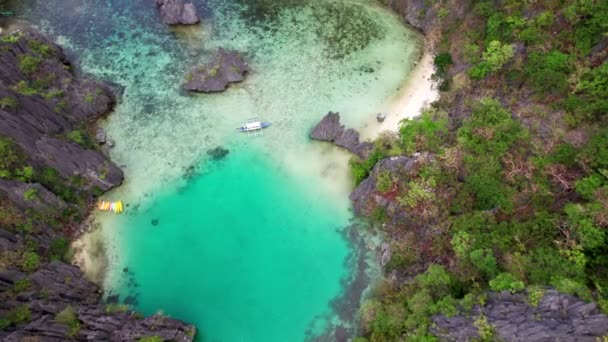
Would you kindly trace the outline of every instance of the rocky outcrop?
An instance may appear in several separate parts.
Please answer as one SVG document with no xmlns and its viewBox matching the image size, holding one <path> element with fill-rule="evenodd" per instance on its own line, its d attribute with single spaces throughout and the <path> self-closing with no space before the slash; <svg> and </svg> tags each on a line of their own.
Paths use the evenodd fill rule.
<svg viewBox="0 0 608 342">
<path fill-rule="evenodd" d="M 39 184 L 33 183 L 28 184 L 23 182 L 6 180 L 0 179 L 0 193 L 7 197 L 9 200 L 22 210 L 33 209 L 38 212 L 53 212 L 62 210 L 67 208 L 67 204 L 51 192 Z"/>
<path fill-rule="evenodd" d="M 220 48 L 212 62 L 200 67 L 194 68 L 188 75 L 184 87 L 186 90 L 207 93 L 220 92 L 226 89 L 231 83 L 242 82 L 245 78 L 246 73 L 249 71 L 248 65 L 238 53 L 233 51 L 226 51 Z"/>
<path fill-rule="evenodd" d="M 508 292 L 489 294 L 485 305 L 475 307 L 470 315 L 460 315 L 453 317 L 437 316 L 433 318 L 435 325 L 432 329 L 433 333 L 445 341 L 470 341 L 480 338 L 474 321 L 483 315 L 494 330 L 495 340 L 512 341 L 583 341 L 595 342 L 608 333 L 608 317 L 600 313 L 595 303 L 588 303 L 569 295 L 561 294 L 553 290 L 548 290 L 537 306 L 529 305 L 527 296 L 523 294 L 512 294 Z"/>
<path fill-rule="evenodd" d="M 162 19 L 165 24 L 172 25 L 180 24 L 187 25 L 195 24 L 199 22 L 200 18 L 196 9 L 192 3 L 186 3 L 182 0 L 155 0 L 157 8 L 159 9 Z"/>
<path fill-rule="evenodd" d="M 341 125 L 339 113 L 330 112 L 325 116 L 323 117 L 319 123 L 315 126 L 310 134 L 310 137 L 315 140 L 331 142 L 338 146 L 345 148 L 362 159 L 366 159 L 373 148 L 372 144 L 368 142 L 359 142 L 359 133 L 353 129 L 345 129 L 344 125 Z"/>
<path fill-rule="evenodd" d="M 69 242 L 64 233 L 72 231 L 75 218 L 71 216 L 85 213 L 84 205 L 93 195 L 119 185 L 123 178 L 122 171 L 96 149 L 95 141 L 88 133 L 95 130 L 89 126 L 113 107 L 115 100 L 111 89 L 103 83 L 77 76 L 61 48 L 39 34 L 31 32 L 20 32 L 0 38 L 0 136 L 6 146 L 2 152 L 11 158 L 3 164 L 2 176 L 15 179 L 0 179 L 0 301 L 0 341 L 137 341 L 142 338 L 155 336 L 163 340 L 192 341 L 196 329 L 179 321 L 158 315 L 143 319 L 124 305 L 107 306 L 103 303 L 101 290 L 85 278 L 80 269 L 62 261 L 69 248 Z M 110 144 L 104 133 L 96 135 L 100 143 Z M 40 180 L 44 185 L 24 181 Z"/>
<path fill-rule="evenodd" d="M 86 126 L 111 110 L 115 102 L 111 89 L 103 83 L 84 78 L 76 78 L 72 67 L 61 48 L 39 34 L 31 32 L 20 32 L 0 41 L 0 100 L 4 103 L 0 108 L 0 136 L 8 138 L 18 145 L 28 159 L 28 164 L 41 168 L 47 167 L 57 170 L 62 178 L 78 177 L 82 179 L 82 188 L 89 189 L 96 187 L 107 190 L 120 184 L 123 178 L 122 171 L 98 151 L 83 145 L 86 135 Z M 69 139 L 74 135 L 81 139 Z"/>
<path fill-rule="evenodd" d="M 469 10 L 469 4 L 460 0 L 450 0 L 443 2 L 431 2 L 423 0 L 387 0 L 386 5 L 403 17 L 404 21 L 410 25 L 428 35 L 435 29 L 440 27 L 439 23 L 443 21 L 452 21 L 463 18 Z M 450 10 L 448 15 L 441 18 L 439 15 L 441 8 Z"/>
<path fill-rule="evenodd" d="M 380 208 L 385 209 L 389 217 L 406 214 L 398 204 L 393 199 L 391 195 L 393 195 L 391 190 L 383 193 L 377 190 L 378 176 L 382 173 L 388 173 L 394 176 L 407 177 L 411 173 L 415 171 L 417 164 L 429 160 L 430 156 L 428 153 L 417 153 L 410 157 L 399 156 L 382 159 L 376 163 L 369 176 L 364 180 L 351 192 L 350 197 L 354 210 L 357 215 L 370 216 L 376 208 Z"/>
<path fill-rule="evenodd" d="M 61 341 L 71 340 L 86 341 L 137 341 L 143 337 L 156 336 L 168 341 L 192 341 L 195 333 L 194 327 L 163 316 L 157 315 L 143 319 L 131 312 L 127 307 L 101 304 L 101 292 L 99 288 L 87 280 L 78 268 L 58 261 L 54 261 L 35 272 L 29 275 L 14 269 L 0 271 L 0 288 L 14 289 L 20 284 L 28 284 L 18 290 L 5 291 L 0 305 L 0 314 L 6 315 L 17 308 L 27 317 L 27 323 L 15 326 L 10 325 L 0 332 L 0 340 L 5 341 L 22 341 L 26 340 Z"/>
</svg>

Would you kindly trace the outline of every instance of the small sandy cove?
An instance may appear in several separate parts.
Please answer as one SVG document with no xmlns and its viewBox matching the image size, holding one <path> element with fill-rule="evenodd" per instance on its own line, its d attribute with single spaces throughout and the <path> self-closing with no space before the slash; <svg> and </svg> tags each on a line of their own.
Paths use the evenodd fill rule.
<svg viewBox="0 0 608 342">
<path fill-rule="evenodd" d="M 413 118 L 420 115 L 422 109 L 439 98 L 439 93 L 431 77 L 434 72 L 433 58 L 433 54 L 426 50 L 395 97 L 389 101 L 386 107 L 380 111 L 386 114 L 386 119 L 381 123 L 378 122 L 375 115 L 372 115 L 359 130 L 362 140 L 375 139 L 381 131 L 398 131 L 399 123 L 402 119 L 409 118 Z"/>
</svg>

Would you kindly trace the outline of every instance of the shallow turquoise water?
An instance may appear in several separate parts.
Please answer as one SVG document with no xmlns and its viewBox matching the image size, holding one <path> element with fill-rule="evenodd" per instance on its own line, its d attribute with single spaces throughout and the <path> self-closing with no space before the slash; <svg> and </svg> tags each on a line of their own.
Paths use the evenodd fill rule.
<svg viewBox="0 0 608 342">
<path fill-rule="evenodd" d="M 348 154 L 327 145 L 308 141 L 308 130 L 329 110 L 340 111 L 348 126 L 359 127 L 375 115 L 402 84 L 419 52 L 417 36 L 402 25 L 399 19 L 374 2 L 365 0 L 254 1 L 224 0 L 193 1 L 204 14 L 203 24 L 194 28 L 168 29 L 161 24 L 151 0 L 64 0 L 28 1 L 22 12 L 79 56 L 83 70 L 122 86 L 124 92 L 115 111 L 103 125 L 116 144 L 110 155 L 125 171 L 126 183 L 105 197 L 124 200 L 129 206 L 124 215 L 99 214 L 96 219 L 101 225 L 110 266 L 104 284 L 107 294 L 118 294 L 137 309 L 149 314 L 159 311 L 196 324 L 204 341 L 299 341 L 325 337 L 331 341 L 335 326 L 352 327 L 352 310 L 361 295 L 363 263 L 353 259 L 366 256 L 366 245 L 352 239 L 348 195 L 351 185 L 347 167 Z M 210 58 L 219 46 L 243 52 L 253 70 L 244 82 L 219 95 L 188 95 L 179 88 L 187 69 Z M 234 129 L 250 116 L 262 116 L 274 124 L 261 138 L 236 134 Z M 221 161 L 210 160 L 205 151 L 216 146 L 226 146 L 231 152 Z M 374 269 L 372 254 L 367 254 L 368 268 Z"/>
<path fill-rule="evenodd" d="M 120 292 L 137 296 L 139 308 L 149 313 L 157 311 L 160 302 L 165 313 L 191 319 L 199 327 L 203 340 L 246 341 L 301 341 L 316 315 L 329 313 L 328 303 L 340 290 L 339 278 L 347 275 L 343 265 L 347 252 L 347 243 L 339 233 L 348 223 L 348 213 L 332 207 L 307 188 L 311 183 L 294 184 L 291 179 L 277 175 L 264 158 L 243 149 L 236 149 L 224 160 L 214 163 L 205 174 L 195 178 L 179 191 L 158 195 L 150 206 L 136 215 L 127 215 L 122 222 L 121 238 L 130 242 L 125 249 L 122 260 L 133 274 L 139 287 L 129 286 L 129 276 L 121 279 Z M 316 322 L 323 328 L 325 317 L 319 317 Z M 157 226 L 152 225 L 152 220 L 158 220 Z"/>
</svg>

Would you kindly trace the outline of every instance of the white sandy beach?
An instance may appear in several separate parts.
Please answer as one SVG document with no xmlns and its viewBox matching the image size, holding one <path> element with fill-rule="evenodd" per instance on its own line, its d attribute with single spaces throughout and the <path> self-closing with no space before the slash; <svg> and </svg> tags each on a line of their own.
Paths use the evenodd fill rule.
<svg viewBox="0 0 608 342">
<path fill-rule="evenodd" d="M 406 118 L 413 118 L 420 115 L 422 109 L 439 98 L 439 94 L 434 81 L 430 78 L 434 72 L 433 57 L 432 53 L 425 50 L 421 58 L 400 90 L 391 101 L 389 101 L 386 107 L 383 111 L 386 115 L 386 119 L 381 123 L 378 122 L 375 116 L 370 117 L 359 130 L 362 140 L 371 139 L 375 139 L 381 131 L 397 131 L 399 126 L 400 121 Z"/>
</svg>

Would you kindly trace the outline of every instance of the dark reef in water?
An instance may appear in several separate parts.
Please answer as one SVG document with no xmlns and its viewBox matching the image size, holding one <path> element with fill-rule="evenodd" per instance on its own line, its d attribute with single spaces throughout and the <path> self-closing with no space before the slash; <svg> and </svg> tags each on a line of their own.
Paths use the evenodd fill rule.
<svg viewBox="0 0 608 342">
<path fill-rule="evenodd" d="M 229 154 L 229 150 L 220 146 L 214 148 L 207 151 L 207 154 L 214 160 L 218 160 L 222 159 L 228 155 Z"/>
</svg>

